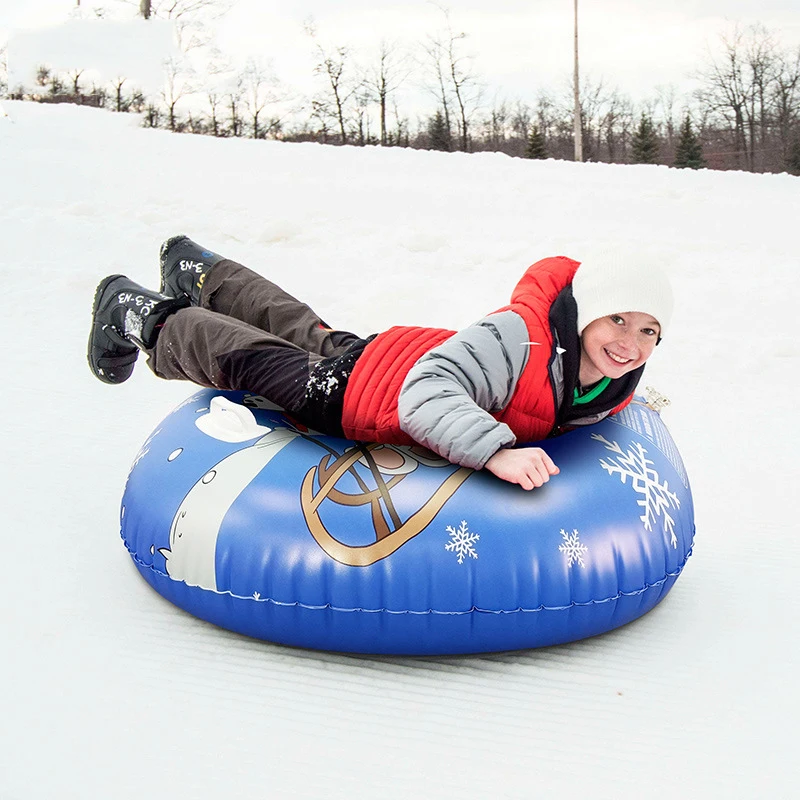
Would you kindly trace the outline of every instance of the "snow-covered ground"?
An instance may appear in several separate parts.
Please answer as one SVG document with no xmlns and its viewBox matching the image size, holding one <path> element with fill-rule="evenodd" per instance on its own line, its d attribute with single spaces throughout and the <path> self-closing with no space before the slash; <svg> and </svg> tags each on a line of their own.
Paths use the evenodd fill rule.
<svg viewBox="0 0 800 800">
<path fill-rule="evenodd" d="M 82 108 L 3 102 L 8 117 L 0 117 L 0 218 L 3 366 L 3 612 L 0 622 L 0 792 L 1 800 L 254 797 L 267 798 L 787 798 L 797 796 L 799 617 L 795 571 L 798 567 L 798 345 L 800 179 L 795 177 L 517 160 L 495 154 L 468 155 L 197 138 L 138 128 L 136 117 Z M 595 639 L 543 650 L 471 657 L 377 658 L 299 651 L 241 637 L 199 621 L 165 602 L 140 578 L 118 537 L 118 506 L 127 471 L 143 439 L 192 387 L 157 381 L 142 364 L 126 385 L 108 387 L 93 379 L 84 360 L 92 294 L 99 277 L 117 271 L 156 286 L 158 244 L 178 231 L 262 271 L 311 303 L 331 323 L 366 333 L 400 322 L 460 327 L 507 302 L 508 292 L 529 262 L 556 253 L 582 259 L 607 246 L 637 247 L 644 257 L 666 257 L 679 301 L 672 327 L 645 378 L 673 400 L 664 415 L 690 472 L 697 510 L 696 552 L 666 601 L 638 622 Z"/>
</svg>

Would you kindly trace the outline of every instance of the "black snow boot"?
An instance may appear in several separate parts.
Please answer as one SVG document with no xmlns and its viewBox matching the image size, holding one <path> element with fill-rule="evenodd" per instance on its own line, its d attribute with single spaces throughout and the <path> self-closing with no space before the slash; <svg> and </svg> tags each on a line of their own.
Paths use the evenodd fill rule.
<svg viewBox="0 0 800 800">
<path fill-rule="evenodd" d="M 223 257 L 200 246 L 183 234 L 166 240 L 161 246 L 160 255 L 161 277 L 161 293 L 173 297 L 187 296 L 193 305 L 199 305 L 202 287 L 208 273 Z"/>
<path fill-rule="evenodd" d="M 91 370 L 98 379 L 106 383 L 114 384 L 123 383 L 132 374 L 140 348 L 148 350 L 155 346 L 157 336 L 167 317 L 179 309 L 190 305 L 187 298 L 171 298 L 143 287 L 123 275 L 111 275 L 103 280 L 98 286 L 95 293 L 88 350 L 88 359 Z"/>
</svg>

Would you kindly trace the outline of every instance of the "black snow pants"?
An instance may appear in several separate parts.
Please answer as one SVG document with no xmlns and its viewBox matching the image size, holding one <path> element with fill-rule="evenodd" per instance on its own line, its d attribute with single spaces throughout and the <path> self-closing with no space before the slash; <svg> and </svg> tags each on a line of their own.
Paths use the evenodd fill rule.
<svg viewBox="0 0 800 800">
<path fill-rule="evenodd" d="M 160 378 L 189 380 L 201 386 L 229 390 L 243 390 L 262 396 L 282 407 L 292 417 L 318 431 L 341 436 L 342 408 L 347 381 L 356 361 L 371 338 L 363 339 L 350 332 L 333 330 L 307 305 L 297 300 L 279 287 L 241 264 L 227 260 L 215 264 L 206 277 L 198 306 L 181 309 L 168 317 L 160 332 L 154 348 L 148 351 L 148 365 Z"/>
</svg>

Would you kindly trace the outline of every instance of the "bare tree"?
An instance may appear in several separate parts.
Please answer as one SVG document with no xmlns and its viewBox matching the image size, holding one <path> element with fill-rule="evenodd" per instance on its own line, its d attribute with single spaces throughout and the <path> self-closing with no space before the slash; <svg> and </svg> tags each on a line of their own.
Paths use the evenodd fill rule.
<svg viewBox="0 0 800 800">
<path fill-rule="evenodd" d="M 410 73 L 407 56 L 396 41 L 388 41 L 384 39 L 379 44 L 377 64 L 374 68 L 368 71 L 364 82 L 377 101 L 379 108 L 380 145 L 387 146 L 389 139 L 387 117 L 389 106 L 396 91 L 407 79 Z"/>
<path fill-rule="evenodd" d="M 161 94 L 167 110 L 169 129 L 174 132 L 179 129 L 176 107 L 182 99 L 196 91 L 194 75 L 188 66 L 179 59 L 170 58 L 165 63 L 165 83 Z"/>
<path fill-rule="evenodd" d="M 496 97 L 492 106 L 483 123 L 483 142 L 492 150 L 503 150 L 510 131 L 511 114 L 506 100 Z"/>
<path fill-rule="evenodd" d="M 393 106 L 393 113 L 395 124 L 393 138 L 394 143 L 402 147 L 408 147 L 410 144 L 410 119 L 406 116 L 402 116 L 399 112 L 396 102 Z"/>
<path fill-rule="evenodd" d="M 537 126 L 546 139 L 552 136 L 554 131 L 555 121 L 554 117 L 556 106 L 554 101 L 548 92 L 541 91 L 536 99 L 535 115 Z"/>
<path fill-rule="evenodd" d="M 583 133 L 583 160 L 599 160 L 602 137 L 602 121 L 608 104 L 607 100 L 608 94 L 602 80 L 593 85 L 591 80 L 587 77 L 581 91 L 580 105 Z"/>
<path fill-rule="evenodd" d="M 653 116 L 657 116 L 663 122 L 667 148 L 671 151 L 674 146 L 674 141 L 677 129 L 679 123 L 676 123 L 676 117 L 678 102 L 677 88 L 672 84 L 656 87 L 656 110 Z"/>
<path fill-rule="evenodd" d="M 252 135 L 254 139 L 264 138 L 272 125 L 266 127 L 262 126 L 262 113 L 268 105 L 277 101 L 278 97 L 276 91 L 277 82 L 270 66 L 263 61 L 251 58 L 247 62 L 242 75 L 242 85 L 244 96 L 244 101 L 250 117 Z"/>
<path fill-rule="evenodd" d="M 783 52 L 779 55 L 775 78 L 772 90 L 775 125 L 780 145 L 781 161 L 784 165 L 789 158 L 796 139 L 792 132 L 800 127 L 800 46 L 793 52 Z"/>
<path fill-rule="evenodd" d="M 111 81 L 114 92 L 115 104 L 115 110 L 118 112 L 126 111 L 127 109 L 123 96 L 123 86 L 128 79 L 124 77 L 118 76 Z"/>
<path fill-rule="evenodd" d="M 210 134 L 215 137 L 220 137 L 222 134 L 222 129 L 220 117 L 220 112 L 222 107 L 223 99 L 218 89 L 215 87 L 209 89 L 206 94 L 210 114 L 209 117 L 209 124 Z"/>
<path fill-rule="evenodd" d="M 72 91 L 75 96 L 80 95 L 80 86 L 79 84 L 81 75 L 83 74 L 84 70 L 83 68 L 76 68 L 69 71 L 69 77 L 72 83 Z"/>
<path fill-rule="evenodd" d="M 243 92 L 243 81 L 240 75 L 236 81 L 231 84 L 226 96 L 226 100 L 230 116 L 230 132 L 233 137 L 241 136 L 243 131 L 243 125 L 241 115 L 241 108 Z"/>
<path fill-rule="evenodd" d="M 763 150 L 769 121 L 769 103 L 774 96 L 770 93 L 769 86 L 774 79 L 775 61 L 775 43 L 768 31 L 761 25 L 752 26 L 745 31 L 738 24 L 731 33 L 722 35 L 722 55 L 716 58 L 709 54 L 706 64 L 699 76 L 703 85 L 697 97 L 730 126 L 734 150 L 743 159 L 745 168 L 752 171 L 756 169 L 756 149 Z"/>
<path fill-rule="evenodd" d="M 723 38 L 724 53 L 719 60 L 709 56 L 709 60 L 700 76 L 704 86 L 698 91 L 698 100 L 730 126 L 733 137 L 733 146 L 738 158 L 745 158 L 748 151 L 745 130 L 745 110 L 747 98 L 744 83 L 742 59 L 739 45 L 741 34 L 737 32 L 735 39 Z"/>
<path fill-rule="evenodd" d="M 314 116 L 319 119 L 326 115 L 333 118 L 339 131 L 340 144 L 348 144 L 348 129 L 351 114 L 350 106 L 358 91 L 363 88 L 363 80 L 359 77 L 353 61 L 350 49 L 346 46 L 324 46 L 317 38 L 316 28 L 313 20 L 307 20 L 304 27 L 306 32 L 314 41 L 316 58 L 314 73 L 322 77 L 326 86 L 322 93 L 313 100 Z"/>
<path fill-rule="evenodd" d="M 448 143 L 447 150 L 451 149 L 450 139 L 452 134 L 450 95 L 444 56 L 445 51 L 443 42 L 436 36 L 429 36 L 423 46 L 423 50 L 426 62 L 433 74 L 433 82 L 425 85 L 437 100 L 446 133 Z"/>
<path fill-rule="evenodd" d="M 777 48 L 774 38 L 763 25 L 756 25 L 751 28 L 751 35 L 747 44 L 746 61 L 751 83 L 747 113 L 750 153 L 750 161 L 754 168 L 762 168 L 765 164 L 766 150 L 768 143 L 772 112 L 772 99 L 771 86 L 776 76 L 776 52 Z"/>
<path fill-rule="evenodd" d="M 348 137 L 345 107 L 356 92 L 357 86 L 348 82 L 346 72 L 350 52 L 347 47 L 337 47 L 327 52 L 318 44 L 318 54 L 320 58 L 315 71 L 327 79 L 335 116 L 338 124 L 341 143 L 347 145 Z"/>
<path fill-rule="evenodd" d="M 311 120 L 316 123 L 317 135 L 324 145 L 329 143 L 332 136 L 332 132 L 330 128 L 330 122 L 331 120 L 327 103 L 318 99 L 312 99 L 311 104 Z"/>
<path fill-rule="evenodd" d="M 230 61 L 218 48 L 210 47 L 205 62 L 205 74 L 203 80 L 203 84 L 210 112 L 209 128 L 211 135 L 218 137 L 224 135 L 220 116 L 225 98 L 225 89 L 234 81 L 234 70 Z"/>
<path fill-rule="evenodd" d="M 470 123 L 479 103 L 482 93 L 482 86 L 474 70 L 474 58 L 462 53 L 462 43 L 467 37 L 467 33 L 454 31 L 451 22 L 449 9 L 434 3 L 444 16 L 445 26 L 442 32 L 430 40 L 432 45 L 429 49 L 429 57 L 436 60 L 436 75 L 444 99 L 449 89 L 457 115 L 457 124 L 459 139 L 459 149 L 467 153 L 470 148 Z M 446 111 L 445 117 L 449 126 L 449 115 Z"/>
<path fill-rule="evenodd" d="M 605 148 L 605 156 L 609 162 L 625 162 L 628 158 L 628 149 L 633 129 L 635 114 L 632 101 L 615 90 L 606 99 L 604 110 L 599 119 L 599 140 Z"/>
<path fill-rule="evenodd" d="M 524 102 L 517 100 L 516 104 L 511 114 L 510 125 L 512 133 L 516 138 L 523 140 L 527 139 L 533 123 L 533 110 Z"/>
</svg>

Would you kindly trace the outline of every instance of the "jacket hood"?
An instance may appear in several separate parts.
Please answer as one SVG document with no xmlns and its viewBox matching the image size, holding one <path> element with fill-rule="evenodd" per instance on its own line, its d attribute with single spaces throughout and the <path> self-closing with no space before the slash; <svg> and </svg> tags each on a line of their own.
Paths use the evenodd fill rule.
<svg viewBox="0 0 800 800">
<path fill-rule="evenodd" d="M 563 256 L 557 256 L 543 259 L 536 262 L 527 269 L 513 290 L 510 302 L 524 304 L 545 321 L 547 319 L 550 308 L 565 286 L 571 282 L 580 263 Z"/>
</svg>

